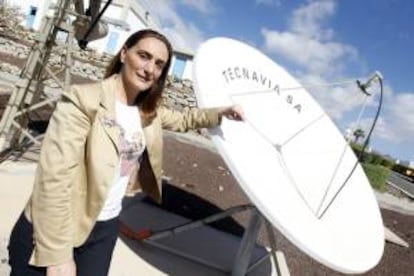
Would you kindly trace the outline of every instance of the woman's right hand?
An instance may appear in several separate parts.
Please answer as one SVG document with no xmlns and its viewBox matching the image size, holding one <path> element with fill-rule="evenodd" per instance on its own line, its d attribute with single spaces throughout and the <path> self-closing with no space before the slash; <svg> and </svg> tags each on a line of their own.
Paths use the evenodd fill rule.
<svg viewBox="0 0 414 276">
<path fill-rule="evenodd" d="M 47 269 L 46 276 L 76 276 L 76 265 L 73 259 L 70 260 L 62 264 L 51 266 L 47 267 Z"/>
<path fill-rule="evenodd" d="M 239 105 L 233 105 L 231 106 L 225 107 L 219 112 L 219 116 L 223 116 L 227 118 L 228 119 L 238 121 L 243 121 L 244 119 L 244 113 L 243 108 Z"/>
</svg>

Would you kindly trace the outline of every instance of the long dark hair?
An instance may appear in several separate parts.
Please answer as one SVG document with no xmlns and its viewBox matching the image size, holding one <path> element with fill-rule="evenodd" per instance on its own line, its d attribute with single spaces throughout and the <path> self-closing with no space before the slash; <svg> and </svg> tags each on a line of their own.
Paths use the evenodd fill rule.
<svg viewBox="0 0 414 276">
<path fill-rule="evenodd" d="M 144 29 L 139 31 L 138 31 L 129 36 L 123 46 L 128 49 L 134 46 L 141 40 L 145 38 L 152 37 L 158 39 L 163 42 L 166 46 L 168 51 L 168 59 L 158 80 L 152 87 L 145 91 L 139 93 L 135 101 L 140 108 L 141 114 L 145 118 L 149 118 L 154 116 L 158 105 L 161 100 L 162 92 L 164 88 L 172 57 L 172 47 L 170 43 L 166 37 L 160 33 L 154 30 L 150 29 Z M 122 67 L 121 56 L 122 48 L 114 57 L 111 61 L 107 69 L 105 74 L 105 78 L 109 77 L 120 72 Z"/>
</svg>

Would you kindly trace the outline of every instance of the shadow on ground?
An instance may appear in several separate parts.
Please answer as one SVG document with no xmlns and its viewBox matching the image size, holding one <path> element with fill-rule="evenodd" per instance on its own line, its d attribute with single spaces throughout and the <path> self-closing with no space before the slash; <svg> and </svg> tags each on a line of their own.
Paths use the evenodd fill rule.
<svg viewBox="0 0 414 276">
<path fill-rule="evenodd" d="M 202 226 L 173 235 L 173 234 L 156 241 L 157 245 L 152 242 L 141 242 L 128 238 L 121 234 L 120 238 L 133 252 L 159 270 L 170 275 L 183 275 L 183 269 L 179 267 L 184 265 L 195 266 L 194 261 L 186 259 L 176 262 L 172 253 L 169 257 L 163 257 L 166 253 L 165 248 L 171 248 L 178 253 L 197 258 L 212 266 L 218 275 L 224 275 L 223 272 L 231 272 L 244 230 L 244 227 L 229 216 L 206 226 Z M 170 229 L 183 224 L 208 217 L 223 212 L 224 210 L 198 196 L 185 191 L 170 183 L 163 182 L 163 203 L 159 205 L 149 198 L 141 194 L 124 200 L 124 205 L 120 220 L 134 231 L 147 230 L 157 233 L 165 229 Z M 264 258 L 260 265 L 253 269 L 249 275 L 272 275 L 270 258 Z M 256 246 L 253 252 L 251 264 L 263 258 L 267 252 L 263 246 Z M 209 273 L 199 270 L 197 275 L 217 275 Z"/>
</svg>

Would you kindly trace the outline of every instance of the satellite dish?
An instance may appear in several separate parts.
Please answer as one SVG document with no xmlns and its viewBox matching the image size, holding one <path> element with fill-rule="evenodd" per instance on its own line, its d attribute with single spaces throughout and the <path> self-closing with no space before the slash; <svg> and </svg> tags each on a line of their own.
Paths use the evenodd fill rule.
<svg viewBox="0 0 414 276">
<path fill-rule="evenodd" d="M 314 99 L 288 72 L 254 48 L 235 40 L 227 38 L 213 38 L 202 44 L 198 50 L 194 60 L 193 68 L 195 93 L 200 107 L 209 107 L 238 104 L 244 108 L 246 121 L 241 123 L 224 119 L 219 127 L 209 130 L 214 142 L 223 158 L 243 190 L 264 216 L 292 242 L 303 251 L 318 261 L 335 270 L 345 273 L 362 273 L 374 267 L 379 261 L 383 253 L 384 243 L 383 223 L 376 199 L 367 179 L 352 150 L 329 117 Z"/>
</svg>

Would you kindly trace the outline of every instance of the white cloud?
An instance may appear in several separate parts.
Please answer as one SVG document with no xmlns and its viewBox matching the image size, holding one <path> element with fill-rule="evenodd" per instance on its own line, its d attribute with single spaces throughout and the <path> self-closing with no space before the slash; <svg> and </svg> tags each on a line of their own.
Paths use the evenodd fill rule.
<svg viewBox="0 0 414 276">
<path fill-rule="evenodd" d="M 163 33 L 169 38 L 172 43 L 174 48 L 191 52 L 196 50 L 200 43 L 204 40 L 202 32 L 193 23 L 183 20 L 177 12 L 176 9 L 175 2 L 168 0 L 148 0 L 144 2 L 152 14 L 161 22 L 162 28 Z M 199 1 L 200 3 L 203 2 L 209 2 L 207 1 Z M 190 1 L 184 1 L 187 2 L 192 2 Z"/>
<path fill-rule="evenodd" d="M 335 10 L 335 2 L 331 1 L 316 1 L 308 4 L 299 8 L 293 12 L 292 17 L 290 21 L 290 30 L 293 32 L 305 37 L 312 38 L 319 40 L 327 40 L 331 39 L 334 33 L 332 29 L 328 28 L 322 28 L 323 21 L 330 17 L 334 14 Z"/>
<path fill-rule="evenodd" d="M 273 30 L 262 29 L 262 34 L 264 38 L 264 49 L 269 53 L 278 54 L 300 66 L 312 74 L 333 75 L 342 71 L 342 59 L 355 59 L 357 52 L 353 47 L 332 41 L 328 42 L 322 42 L 316 39 L 310 38 L 294 32 L 281 32 Z"/>
<path fill-rule="evenodd" d="M 180 0 L 181 3 L 203 14 L 212 14 L 216 12 L 217 10 L 216 6 L 213 4 L 211 0 Z"/>
<path fill-rule="evenodd" d="M 387 117 L 385 116 L 380 116 L 377 122 L 373 133 L 373 137 L 381 139 L 388 141 L 392 141 L 395 142 L 400 140 L 400 136 L 396 133 L 397 128 L 393 129 L 395 130 L 390 129 L 391 126 L 389 121 Z"/>
<path fill-rule="evenodd" d="M 255 3 L 258 7 L 259 5 L 270 6 L 276 6 L 278 7 L 282 5 L 281 0 L 255 0 Z"/>
<path fill-rule="evenodd" d="M 204 39 L 203 35 L 200 31 L 195 25 L 191 24 L 184 24 L 179 23 L 169 26 L 165 26 L 163 29 L 164 31 L 172 42 L 175 49 L 180 50 L 191 52 L 195 52 L 198 47 Z"/>
<path fill-rule="evenodd" d="M 385 121 L 386 127 L 386 132 L 382 133 L 382 137 L 388 140 L 395 139 L 398 141 L 407 141 L 411 140 L 414 136 L 414 110 L 413 106 L 414 100 L 414 93 L 412 92 L 410 93 L 400 93 L 389 99 L 384 102 L 384 115 L 388 119 Z M 392 133 L 391 137 L 388 137 L 388 133 Z"/>
<path fill-rule="evenodd" d="M 358 52 L 354 47 L 338 42 L 334 40 L 334 31 L 330 28 L 325 26 L 327 20 L 334 15 L 336 6 L 334 0 L 323 0 L 309 2 L 293 11 L 288 29 L 283 31 L 273 30 L 266 28 L 262 28 L 262 33 L 264 40 L 264 44 L 263 48 L 267 53 L 279 55 L 293 63 L 299 66 L 311 75 L 322 75 L 326 77 L 335 77 L 341 74 L 343 68 L 347 62 L 357 60 Z"/>
<path fill-rule="evenodd" d="M 340 76 L 345 64 L 344 60 L 353 61 L 358 55 L 357 50 L 353 47 L 333 40 L 334 33 L 333 30 L 324 26 L 325 21 L 330 17 L 334 15 L 335 9 L 335 2 L 328 0 L 309 2 L 293 11 L 288 29 L 283 31 L 273 30 L 266 28 L 262 28 L 262 33 L 264 40 L 263 49 L 268 53 L 280 56 L 298 66 L 308 74 L 313 75 L 320 75 L 328 78 Z"/>
</svg>

